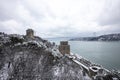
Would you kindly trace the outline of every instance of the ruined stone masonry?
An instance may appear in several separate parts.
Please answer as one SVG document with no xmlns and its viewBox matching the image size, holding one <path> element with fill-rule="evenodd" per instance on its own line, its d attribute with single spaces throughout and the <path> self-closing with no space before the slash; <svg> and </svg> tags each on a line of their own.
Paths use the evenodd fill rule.
<svg viewBox="0 0 120 80">
<path fill-rule="evenodd" d="M 68 45 L 68 41 L 61 41 L 59 47 L 59 52 L 60 50 L 61 54 L 65 55 L 63 54 L 70 54 L 70 45 Z"/>
<path fill-rule="evenodd" d="M 29 38 L 34 38 L 34 31 L 31 29 L 27 29 L 26 32 L 26 36 Z"/>
</svg>

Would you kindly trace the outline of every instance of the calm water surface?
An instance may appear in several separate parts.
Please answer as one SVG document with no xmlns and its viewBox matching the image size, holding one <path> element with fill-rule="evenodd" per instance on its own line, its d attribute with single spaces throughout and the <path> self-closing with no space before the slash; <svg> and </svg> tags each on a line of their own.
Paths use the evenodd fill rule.
<svg viewBox="0 0 120 80">
<path fill-rule="evenodd" d="M 113 69 L 119 69 L 120 71 L 120 42 L 106 42 L 90 41 L 69 41 L 69 43 L 71 47 L 71 52 L 75 53 L 76 54 L 80 54 L 78 55 L 82 56 L 87 59 L 95 63 L 103 65 L 104 67 L 110 70 Z M 53 41 L 57 43 L 55 44 L 59 44 L 59 41 L 63 39 L 52 39 L 49 41 Z M 65 40 L 64 38 L 63 40 Z"/>
</svg>

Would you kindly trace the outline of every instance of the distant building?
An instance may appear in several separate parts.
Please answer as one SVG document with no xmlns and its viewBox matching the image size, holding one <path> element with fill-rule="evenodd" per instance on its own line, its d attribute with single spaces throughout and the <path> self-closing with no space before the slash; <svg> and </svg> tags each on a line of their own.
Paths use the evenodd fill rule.
<svg viewBox="0 0 120 80">
<path fill-rule="evenodd" d="M 26 32 L 26 36 L 29 38 L 34 38 L 34 31 L 31 29 L 27 29 Z"/>
<path fill-rule="evenodd" d="M 65 55 L 63 54 L 70 54 L 70 45 L 68 45 L 68 41 L 61 41 L 59 47 L 59 52 L 60 50 L 61 54 Z"/>
</svg>

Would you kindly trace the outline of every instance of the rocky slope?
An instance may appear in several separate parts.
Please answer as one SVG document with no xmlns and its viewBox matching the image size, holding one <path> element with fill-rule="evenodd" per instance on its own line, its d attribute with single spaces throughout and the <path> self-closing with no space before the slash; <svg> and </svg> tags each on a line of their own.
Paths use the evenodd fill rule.
<svg viewBox="0 0 120 80">
<path fill-rule="evenodd" d="M 54 43 L 51 43 L 38 37 L 36 37 L 33 39 L 27 38 L 26 36 L 14 34 L 9 35 L 2 33 L 0 33 L 0 80 L 92 80 L 87 76 L 83 76 L 82 69 L 82 68 L 70 59 L 65 56 L 61 55 L 61 54 Z"/>
</svg>

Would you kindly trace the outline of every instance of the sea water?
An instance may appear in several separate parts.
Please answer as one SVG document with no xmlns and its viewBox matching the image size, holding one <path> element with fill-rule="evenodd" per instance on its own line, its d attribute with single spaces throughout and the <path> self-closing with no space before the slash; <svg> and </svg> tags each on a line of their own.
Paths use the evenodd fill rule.
<svg viewBox="0 0 120 80">
<path fill-rule="evenodd" d="M 106 68 L 110 70 L 115 69 L 120 70 L 120 41 L 114 42 L 109 42 L 93 41 L 69 41 L 70 46 L 71 48 L 71 52 L 79 55 L 87 59 L 88 60 L 92 61 L 91 62 L 99 64 Z M 54 42 L 59 45 L 59 42 L 62 40 L 68 40 L 64 38 L 63 39 L 59 39 L 55 38 L 57 39 L 48 39 L 52 42 Z"/>
</svg>

